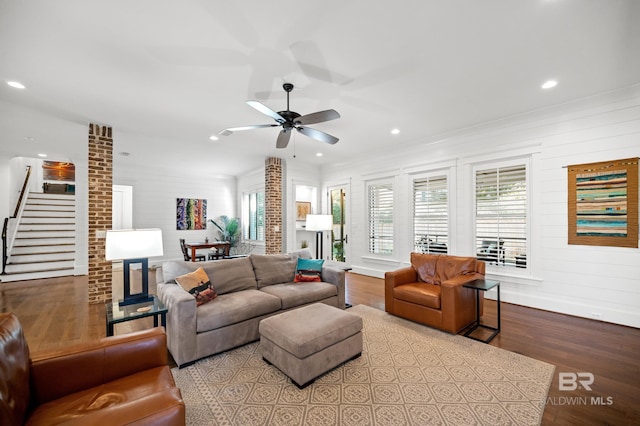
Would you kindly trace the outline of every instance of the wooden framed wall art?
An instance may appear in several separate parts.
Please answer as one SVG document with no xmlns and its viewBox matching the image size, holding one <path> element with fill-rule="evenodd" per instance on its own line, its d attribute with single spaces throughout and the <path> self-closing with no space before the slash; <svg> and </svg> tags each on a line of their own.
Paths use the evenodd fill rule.
<svg viewBox="0 0 640 426">
<path fill-rule="evenodd" d="M 568 244 L 626 247 L 638 248 L 638 157 L 620 160 L 568 166 Z"/>
<path fill-rule="evenodd" d="M 296 220 L 306 220 L 306 216 L 311 213 L 311 202 L 303 202 L 297 201 L 296 204 Z"/>
</svg>

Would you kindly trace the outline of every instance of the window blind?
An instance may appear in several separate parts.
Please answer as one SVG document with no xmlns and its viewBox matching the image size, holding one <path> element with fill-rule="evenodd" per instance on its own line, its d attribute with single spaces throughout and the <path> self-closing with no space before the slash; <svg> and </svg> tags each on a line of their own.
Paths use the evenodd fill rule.
<svg viewBox="0 0 640 426">
<path fill-rule="evenodd" d="M 528 228 L 527 219 L 527 176 L 526 165 L 517 165 L 506 167 L 499 167 L 476 171 L 476 241 L 478 258 L 497 265 L 526 267 L 526 257 Z"/>
<path fill-rule="evenodd" d="M 427 178 L 417 179 L 413 183 L 413 211 L 414 251 L 425 253 L 448 254 L 449 213 L 448 208 L 448 193 L 447 176 L 436 176 Z"/>
<path fill-rule="evenodd" d="M 264 193 L 259 192 L 257 193 L 250 193 L 245 196 L 245 204 L 243 207 L 245 218 L 243 228 L 243 238 L 253 240 L 264 241 Z"/>
<path fill-rule="evenodd" d="M 393 239 L 394 235 L 393 222 L 393 189 L 391 184 L 370 184 L 368 187 L 368 213 L 369 235 L 369 252 L 376 254 L 389 254 L 393 253 Z"/>
</svg>

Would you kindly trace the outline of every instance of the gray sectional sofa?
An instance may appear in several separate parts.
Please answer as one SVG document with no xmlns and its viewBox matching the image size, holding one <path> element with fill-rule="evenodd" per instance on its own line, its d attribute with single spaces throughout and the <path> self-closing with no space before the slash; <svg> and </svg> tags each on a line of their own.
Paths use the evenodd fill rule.
<svg viewBox="0 0 640 426">
<path fill-rule="evenodd" d="M 300 250 L 290 254 L 274 255 L 253 255 L 243 258 L 227 259 L 203 262 L 175 261 L 164 262 L 161 269 L 156 272 L 157 290 L 158 296 L 168 309 L 166 330 L 169 350 L 178 366 L 183 367 L 201 358 L 227 350 L 259 339 L 258 325 L 261 320 L 279 313 L 309 304 L 320 302 L 343 309 L 345 305 L 345 272 L 338 268 L 322 266 L 321 282 L 293 283 L 298 257 L 310 258 L 309 250 Z M 194 271 L 202 266 L 219 296 L 204 305 L 196 306 L 196 299 L 175 282 L 175 278 Z"/>
</svg>

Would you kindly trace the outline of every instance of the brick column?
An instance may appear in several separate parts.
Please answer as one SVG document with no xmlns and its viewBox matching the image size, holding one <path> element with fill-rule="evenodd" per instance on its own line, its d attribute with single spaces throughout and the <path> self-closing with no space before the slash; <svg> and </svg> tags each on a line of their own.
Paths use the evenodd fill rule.
<svg viewBox="0 0 640 426">
<path fill-rule="evenodd" d="M 283 186 L 282 179 L 282 159 L 273 157 L 268 157 L 265 162 L 265 254 L 277 254 L 282 252 L 282 212 L 283 208 L 282 201 Z"/>
<path fill-rule="evenodd" d="M 106 303 L 112 300 L 112 265 L 110 261 L 105 261 L 105 240 L 103 233 L 112 227 L 113 143 L 111 127 L 90 124 L 88 139 L 88 272 L 88 299 L 90 304 Z"/>
</svg>

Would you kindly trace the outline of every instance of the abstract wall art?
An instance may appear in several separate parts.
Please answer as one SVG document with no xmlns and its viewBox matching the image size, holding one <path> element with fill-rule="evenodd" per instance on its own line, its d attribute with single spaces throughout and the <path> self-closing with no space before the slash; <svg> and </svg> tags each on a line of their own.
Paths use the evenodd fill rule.
<svg viewBox="0 0 640 426">
<path fill-rule="evenodd" d="M 620 160 L 568 166 L 568 244 L 628 247 L 638 247 L 638 157 Z"/>
<path fill-rule="evenodd" d="M 177 230 L 201 230 L 206 229 L 207 215 L 207 200 L 201 199 L 179 198 L 177 200 L 176 218 Z"/>
</svg>

